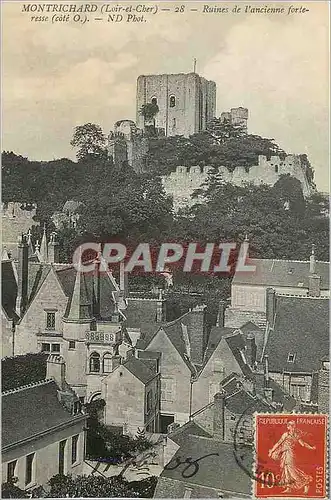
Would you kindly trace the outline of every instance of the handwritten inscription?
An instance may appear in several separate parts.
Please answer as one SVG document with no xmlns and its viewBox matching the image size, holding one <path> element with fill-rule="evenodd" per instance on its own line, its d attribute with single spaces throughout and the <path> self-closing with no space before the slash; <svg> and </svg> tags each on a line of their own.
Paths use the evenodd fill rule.
<svg viewBox="0 0 331 500">
<path fill-rule="evenodd" d="M 166 470 L 173 470 L 177 469 L 181 465 L 186 465 L 186 467 L 182 470 L 181 474 L 183 478 L 189 478 L 194 476 L 199 471 L 200 461 L 210 456 L 219 456 L 219 453 L 211 453 L 198 458 L 194 460 L 192 457 L 187 457 L 183 461 L 180 456 L 176 457 L 169 462 L 165 467 Z"/>
</svg>

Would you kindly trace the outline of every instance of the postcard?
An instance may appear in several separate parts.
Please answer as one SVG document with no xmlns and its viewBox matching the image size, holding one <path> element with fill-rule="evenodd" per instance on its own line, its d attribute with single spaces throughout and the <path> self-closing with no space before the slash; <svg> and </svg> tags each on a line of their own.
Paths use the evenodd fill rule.
<svg viewBox="0 0 331 500">
<path fill-rule="evenodd" d="M 291 2 L 120 0 L 3 0 L 2 5 L 2 266 L 2 498 L 171 498 L 328 499 L 329 333 L 329 1 Z"/>
</svg>

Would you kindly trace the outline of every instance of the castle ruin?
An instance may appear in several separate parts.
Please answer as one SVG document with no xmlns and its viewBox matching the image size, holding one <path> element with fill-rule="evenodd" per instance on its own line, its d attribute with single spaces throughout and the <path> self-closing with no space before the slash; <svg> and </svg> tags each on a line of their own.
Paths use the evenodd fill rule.
<svg viewBox="0 0 331 500">
<path fill-rule="evenodd" d="M 226 166 L 219 166 L 218 171 L 225 183 L 231 183 L 237 186 L 243 186 L 250 183 L 258 186 L 263 184 L 273 186 L 279 179 L 281 175 L 289 174 L 299 180 L 301 184 L 304 196 L 309 196 L 312 189 L 308 181 L 305 168 L 301 163 L 299 155 L 287 155 L 284 160 L 277 156 L 273 156 L 269 159 L 262 155 L 258 156 L 258 163 L 247 170 L 242 166 L 238 166 L 231 173 Z M 195 190 L 199 189 L 207 181 L 208 173 L 212 171 L 214 167 L 208 166 L 203 167 L 197 166 L 188 167 L 182 166 L 178 166 L 175 171 L 166 176 L 162 176 L 162 183 L 167 194 L 173 196 L 174 209 L 177 210 L 185 206 L 190 206 L 198 201 L 190 197 Z"/>
</svg>

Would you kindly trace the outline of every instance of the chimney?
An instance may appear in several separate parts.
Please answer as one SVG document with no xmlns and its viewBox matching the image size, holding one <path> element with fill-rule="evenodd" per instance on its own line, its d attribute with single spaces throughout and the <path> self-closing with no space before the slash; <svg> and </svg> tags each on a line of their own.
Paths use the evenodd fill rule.
<svg viewBox="0 0 331 500">
<path fill-rule="evenodd" d="M 319 297 L 320 295 L 320 287 L 321 277 L 316 274 L 312 274 L 311 276 L 310 274 L 308 281 L 309 281 L 308 290 L 308 295 L 311 297 Z"/>
<path fill-rule="evenodd" d="M 206 338 L 205 331 L 206 327 L 205 323 L 206 305 L 199 305 L 194 308 L 189 312 L 187 317 L 188 321 L 187 324 L 190 343 L 190 348 L 191 360 L 193 364 L 202 365 L 206 343 Z"/>
<path fill-rule="evenodd" d="M 214 396 L 214 401 L 213 424 L 213 437 L 223 442 L 225 438 L 225 398 L 226 394 L 224 390 L 220 390 L 222 391 L 217 393 Z"/>
<path fill-rule="evenodd" d="M 50 236 L 50 240 L 48 244 L 48 262 L 51 263 L 59 263 L 59 244 L 57 240 L 57 234 L 56 232 L 52 232 Z"/>
<path fill-rule="evenodd" d="M 250 333 L 247 335 L 246 342 L 246 356 L 247 362 L 253 370 L 256 366 L 256 357 L 257 349 L 254 334 Z"/>
<path fill-rule="evenodd" d="M 61 355 L 49 354 L 47 361 L 47 374 L 45 378 L 54 380 L 58 386 L 60 390 L 66 390 L 65 371 L 65 361 Z"/>
<path fill-rule="evenodd" d="M 221 300 L 219 303 L 216 326 L 219 327 L 224 327 L 225 319 L 225 315 L 226 305 L 225 301 Z"/>
<path fill-rule="evenodd" d="M 309 272 L 311 274 L 315 274 L 316 270 L 316 266 L 315 251 L 315 246 L 313 243 L 310 257 L 310 261 Z"/>
<path fill-rule="evenodd" d="M 269 387 L 269 364 L 268 355 L 265 355 L 264 358 L 264 373 L 265 383 L 265 387 Z"/>
<path fill-rule="evenodd" d="M 273 392 L 274 392 L 272 388 L 266 387 L 264 389 L 264 396 L 266 401 L 271 404 L 273 401 Z"/>
<path fill-rule="evenodd" d="M 163 290 L 161 289 L 159 289 L 159 296 L 158 298 L 156 308 L 157 306 L 156 315 L 156 320 L 158 323 L 161 322 L 165 321 L 165 301 L 163 297 Z"/>
<path fill-rule="evenodd" d="M 316 245 L 312 245 L 312 248 L 310 258 L 309 272 L 308 283 L 308 295 L 312 297 L 318 297 L 320 296 L 320 292 L 321 278 L 316 272 L 315 246 Z"/>
<path fill-rule="evenodd" d="M 22 234 L 18 242 L 18 255 L 17 278 L 17 289 L 16 310 L 17 314 L 22 317 L 25 311 L 27 306 L 28 292 L 28 246 L 26 236 Z"/>
<path fill-rule="evenodd" d="M 272 288 L 267 288 L 266 291 L 266 319 L 269 324 L 270 327 L 273 328 L 274 324 L 276 308 L 276 293 L 274 289 Z"/>
<path fill-rule="evenodd" d="M 120 289 L 122 293 L 121 295 L 122 295 L 124 299 L 127 298 L 128 294 L 128 273 L 125 272 L 125 263 L 126 262 L 122 261 L 120 263 Z"/>
</svg>

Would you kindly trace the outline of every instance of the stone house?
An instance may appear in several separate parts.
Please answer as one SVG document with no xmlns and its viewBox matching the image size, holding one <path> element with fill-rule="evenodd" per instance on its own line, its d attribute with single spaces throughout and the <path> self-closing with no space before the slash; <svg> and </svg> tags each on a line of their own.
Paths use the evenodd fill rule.
<svg viewBox="0 0 331 500">
<path fill-rule="evenodd" d="M 125 433 L 129 433 L 134 435 L 140 430 L 145 430 L 150 433 L 159 432 L 160 401 L 160 377 L 157 360 L 153 360 L 141 359 L 131 356 L 122 365 L 119 358 L 117 361 L 117 365 L 112 372 L 102 379 L 102 385 L 101 396 L 106 403 L 104 415 L 104 424 L 109 425 L 118 426 L 124 428 Z"/>
<path fill-rule="evenodd" d="M 266 312 L 267 308 L 266 295 L 266 291 L 268 287 L 274 288 L 278 295 L 288 295 L 309 296 L 314 293 L 311 287 L 315 283 L 319 285 L 319 290 L 318 294 L 322 297 L 330 297 L 329 284 L 329 263 L 316 261 L 314 248 L 309 261 L 271 260 L 273 259 L 250 259 L 249 263 L 256 266 L 256 272 L 236 272 L 233 278 L 231 286 L 231 303 L 225 313 L 225 327 L 231 327 L 238 328 L 248 321 L 252 321 L 261 328 L 265 328 L 266 324 Z M 312 275 L 317 277 L 312 279 Z"/>
<path fill-rule="evenodd" d="M 66 474 L 77 475 L 82 474 L 84 460 L 86 416 L 80 412 L 78 398 L 64 387 L 59 387 L 55 381 L 50 379 L 2 393 L 2 476 L 4 482 L 17 478 L 16 486 L 29 492 L 31 492 L 35 487 L 45 485 L 51 477 L 57 474 Z"/>
<path fill-rule="evenodd" d="M 311 296 L 284 296 L 276 294 L 275 289 L 267 289 L 268 308 L 267 321 L 267 328 L 265 334 L 265 347 L 263 351 L 262 358 L 271 377 L 301 403 L 313 403 L 325 409 L 325 398 L 328 393 L 329 357 L 329 297 Z"/>
</svg>

